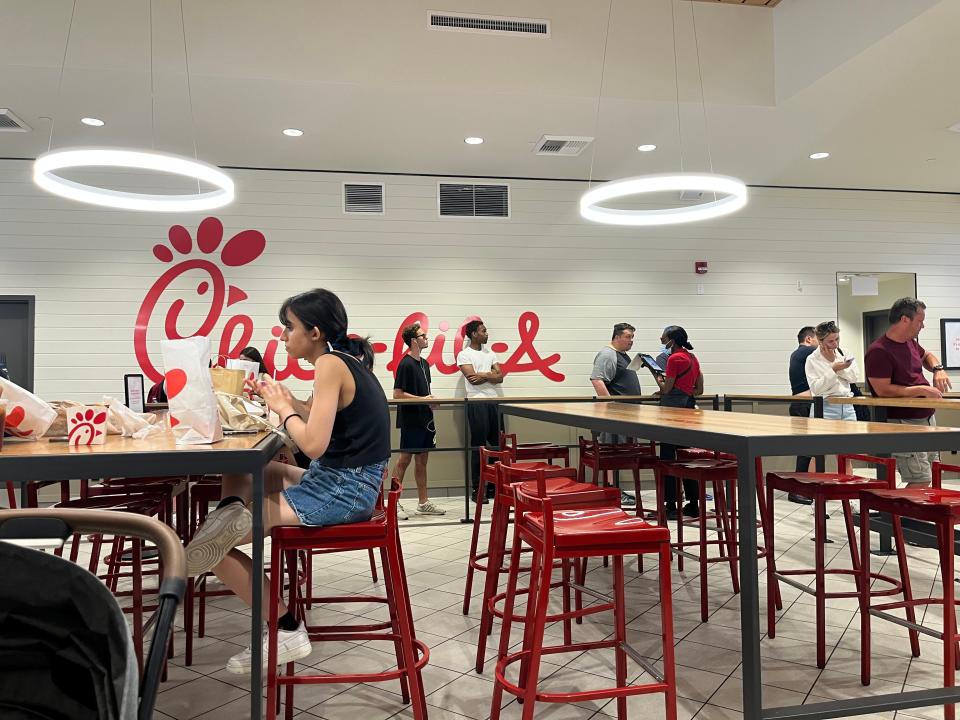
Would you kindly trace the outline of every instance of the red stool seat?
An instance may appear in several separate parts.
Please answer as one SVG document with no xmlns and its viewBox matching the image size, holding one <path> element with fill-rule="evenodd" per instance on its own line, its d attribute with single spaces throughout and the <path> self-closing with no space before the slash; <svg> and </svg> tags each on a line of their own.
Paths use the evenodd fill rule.
<svg viewBox="0 0 960 720">
<path fill-rule="evenodd" d="M 828 501 L 856 500 L 860 491 L 889 488 L 888 481 L 859 476 L 851 473 L 768 472 L 766 481 L 774 483 L 776 489 L 809 497 L 811 493 L 823 493 Z"/>
<path fill-rule="evenodd" d="M 884 512 L 894 513 L 920 520 L 936 520 L 949 517 L 960 517 L 960 491 L 940 488 L 924 487 L 922 488 L 901 488 L 890 490 L 870 490 L 871 505 Z"/>
<path fill-rule="evenodd" d="M 560 459 L 564 460 L 564 466 L 569 467 L 570 461 L 569 447 L 548 442 L 528 443 L 518 443 L 516 433 L 507 433 L 500 431 L 500 451 L 510 451 L 513 461 L 527 461 L 534 460 L 551 462 Z"/>
<path fill-rule="evenodd" d="M 667 542 L 670 538 L 669 528 L 651 524 L 618 508 L 605 509 L 565 510 L 555 511 L 553 515 L 553 532 L 557 547 L 572 548 L 583 542 L 585 538 L 589 538 L 590 547 L 615 546 L 628 542 Z M 528 513 L 523 516 L 524 523 L 542 532 L 546 522 L 542 513 Z M 536 492 L 536 482 L 528 482 L 520 484 L 521 492 L 532 494 Z"/>
<path fill-rule="evenodd" d="M 676 461 L 684 461 L 704 459 L 712 459 L 735 460 L 737 459 L 735 455 L 728 453 L 699 448 L 678 448 L 676 452 Z"/>
</svg>

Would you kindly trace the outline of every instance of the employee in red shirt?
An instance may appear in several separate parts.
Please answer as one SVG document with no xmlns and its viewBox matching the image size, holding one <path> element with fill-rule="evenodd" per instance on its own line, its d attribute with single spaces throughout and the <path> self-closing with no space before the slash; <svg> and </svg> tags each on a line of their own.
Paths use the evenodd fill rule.
<svg viewBox="0 0 960 720">
<path fill-rule="evenodd" d="M 894 303 L 889 314 L 890 326 L 883 336 L 870 345 L 865 355 L 865 367 L 868 386 L 875 397 L 938 399 L 952 387 L 950 379 L 936 355 L 920 346 L 917 339 L 924 326 L 926 304 L 914 298 L 901 298 Z M 937 453 L 916 452 L 912 453 L 894 453 L 903 483 L 913 486 L 930 485 L 932 472 L 931 463 L 939 457 Z M 892 408 L 887 409 L 887 422 L 922 425 L 936 425 L 934 410 L 921 408 Z M 925 378 L 924 369 L 932 373 L 933 385 Z"/>
<path fill-rule="evenodd" d="M 695 397 L 703 394 L 704 383 L 699 361 L 691 352 L 693 346 L 689 341 L 687 333 L 682 327 L 673 325 L 666 328 L 661 338 L 661 342 L 668 356 L 664 376 L 655 376 L 659 385 L 660 405 L 664 407 L 681 408 L 695 408 Z M 699 515 L 698 490 L 696 482 L 684 480 L 684 493 L 688 502 L 683 508 L 683 513 L 691 518 Z M 665 477 L 664 495 L 668 520 L 677 517 L 677 501 L 675 480 L 671 477 Z M 661 442 L 661 459 L 672 460 L 676 458 L 676 446 Z"/>
</svg>

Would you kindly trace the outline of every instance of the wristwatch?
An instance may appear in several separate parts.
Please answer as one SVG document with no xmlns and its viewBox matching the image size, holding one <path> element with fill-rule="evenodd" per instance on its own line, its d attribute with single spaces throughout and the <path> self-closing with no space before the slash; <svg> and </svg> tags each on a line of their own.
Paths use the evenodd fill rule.
<svg viewBox="0 0 960 720">
<path fill-rule="evenodd" d="M 935 373 L 936 372 L 943 371 L 945 367 L 941 364 L 939 364 L 931 368 L 931 371 Z"/>
</svg>

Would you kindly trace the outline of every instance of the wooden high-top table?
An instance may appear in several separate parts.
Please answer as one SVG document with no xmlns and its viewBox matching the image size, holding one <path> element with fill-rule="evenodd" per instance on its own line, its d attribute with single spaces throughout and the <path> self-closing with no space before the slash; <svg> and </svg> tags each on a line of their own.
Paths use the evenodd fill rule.
<svg viewBox="0 0 960 720">
<path fill-rule="evenodd" d="M 26 506 L 27 486 L 34 482 L 115 477 L 139 477 L 237 473 L 252 474 L 253 516 L 253 557 L 254 573 L 251 627 L 252 670 L 251 677 L 251 718 L 262 718 L 262 584 L 259 579 L 264 564 L 263 509 L 264 499 L 263 468 L 283 445 L 274 433 L 237 434 L 226 436 L 222 441 L 207 445 L 177 445 L 171 432 L 142 440 L 109 435 L 103 445 L 74 447 L 64 442 L 52 442 L 46 439 L 34 441 L 18 441 L 5 438 L 0 453 L 0 484 L 9 481 L 21 486 L 21 505 Z"/>
<path fill-rule="evenodd" d="M 548 405 L 502 404 L 501 413 L 535 420 L 686 446 L 700 447 L 736 454 L 738 461 L 738 496 L 749 501 L 740 503 L 739 551 L 742 659 L 743 663 L 743 710 L 746 720 L 816 720 L 960 702 L 960 688 L 934 689 L 764 710 L 761 697 L 761 675 L 758 577 L 755 494 L 756 490 L 755 459 L 764 456 L 805 455 L 810 456 L 852 452 L 870 453 L 942 450 L 960 448 L 960 428 L 888 424 L 667 408 L 615 403 L 594 404 L 565 403 Z"/>
</svg>

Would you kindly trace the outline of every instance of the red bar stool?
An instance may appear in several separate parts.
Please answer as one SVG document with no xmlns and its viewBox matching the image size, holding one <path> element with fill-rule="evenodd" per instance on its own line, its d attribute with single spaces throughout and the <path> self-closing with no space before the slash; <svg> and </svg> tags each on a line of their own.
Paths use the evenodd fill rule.
<svg viewBox="0 0 960 720">
<path fill-rule="evenodd" d="M 677 513 L 676 541 L 670 545 L 677 558 L 678 569 L 682 571 L 685 557 L 699 562 L 700 580 L 701 620 L 708 622 L 708 591 L 707 572 L 710 564 L 722 562 L 729 565 L 732 587 L 735 594 L 740 592 L 737 557 L 736 520 L 727 503 L 726 489 L 729 482 L 732 493 L 730 504 L 734 506 L 738 465 L 733 461 L 711 458 L 697 460 L 660 462 L 655 466 L 658 524 L 668 527 L 664 500 L 666 475 L 675 479 L 678 503 L 683 496 L 682 480 L 694 481 L 698 487 L 699 514 L 697 518 L 686 518 L 681 511 Z M 706 510 L 706 485 L 712 485 L 714 508 L 712 514 Z M 684 540 L 684 529 L 688 526 L 697 527 L 699 536 L 697 540 L 689 541 Z M 719 556 L 710 557 L 708 552 L 711 545 L 718 548 Z M 715 529 L 718 537 L 714 540 L 708 539 L 708 532 Z M 687 551 L 690 546 L 697 546 L 698 553 L 694 554 Z M 708 522 L 717 523 L 713 528 L 708 526 Z"/>
<path fill-rule="evenodd" d="M 487 552 L 478 552 L 480 527 L 481 529 L 483 500 L 486 496 L 487 487 L 496 488 L 496 468 L 494 463 L 514 464 L 519 467 L 534 469 L 538 467 L 550 468 L 557 467 L 544 462 L 536 462 L 514 463 L 515 458 L 511 449 L 496 451 L 480 446 L 480 481 L 476 498 L 466 579 L 462 611 L 464 615 L 469 614 L 472 595 L 472 588 L 475 572 L 487 573 Z M 500 573 L 507 573 L 507 568 L 501 566 Z"/>
<path fill-rule="evenodd" d="M 895 488 L 896 462 L 893 458 L 883 458 L 866 455 L 839 455 L 837 459 L 838 469 L 836 473 L 772 472 L 766 473 L 767 523 L 773 528 L 774 492 L 781 491 L 813 499 L 815 532 L 815 568 L 777 570 L 774 553 L 775 533 L 769 532 L 767 541 L 772 551 L 767 563 L 768 636 L 775 638 L 776 613 L 772 597 L 782 581 L 816 598 L 816 622 L 817 666 L 822 669 L 826 663 L 825 630 L 825 600 L 837 598 L 859 598 L 861 581 L 860 560 L 850 504 L 863 490 L 886 490 Z M 824 544 L 826 537 L 826 505 L 828 501 L 841 501 L 853 569 L 825 567 Z M 868 572 L 869 579 L 889 584 L 889 587 L 868 590 L 871 597 L 880 597 L 904 594 L 903 585 L 894 578 L 877 573 Z M 851 461 L 866 462 L 886 469 L 887 479 L 883 480 L 851 474 Z M 853 576 L 857 587 L 855 591 L 826 591 L 826 575 Z M 813 590 L 792 577 L 815 574 L 816 582 Z M 898 542 L 898 554 L 903 552 L 902 545 Z"/>
<path fill-rule="evenodd" d="M 640 469 L 653 469 L 659 460 L 654 442 L 644 443 L 631 442 L 625 443 L 603 443 L 579 437 L 579 448 L 578 480 L 584 482 L 586 478 L 586 468 L 592 469 L 592 482 L 605 486 L 609 485 L 607 472 L 629 470 L 632 474 L 634 483 L 637 517 L 643 517 L 644 513 L 640 489 Z"/>
<path fill-rule="evenodd" d="M 942 488 L 942 472 L 960 472 L 960 466 L 934 462 L 932 473 L 932 487 L 891 489 L 866 491 L 860 494 L 861 526 L 860 566 L 861 644 L 861 677 L 863 685 L 869 685 L 871 678 L 871 624 L 873 615 L 908 627 L 913 657 L 919 657 L 918 630 L 943 641 L 944 687 L 954 687 L 960 656 L 955 608 L 957 603 L 954 579 L 955 528 L 960 518 L 960 491 Z M 870 558 L 869 510 L 891 514 L 895 542 L 897 546 L 900 577 L 904 592 L 903 601 L 873 604 L 864 581 Z M 941 571 L 942 596 L 916 599 L 912 597 L 905 552 L 901 517 L 933 524 L 936 529 Z M 939 632 L 916 622 L 914 608 L 925 605 L 939 605 L 943 610 L 943 625 Z M 947 704 L 944 708 L 945 719 L 955 720 L 955 706 Z M 900 608 L 906 609 L 907 621 L 889 612 Z"/>
<path fill-rule="evenodd" d="M 536 701 L 562 703 L 616 697 L 618 720 L 626 720 L 627 696 L 654 693 L 664 693 L 667 720 L 676 720 L 676 694 L 672 618 L 672 597 L 669 529 L 652 525 L 618 508 L 560 509 L 549 494 L 547 473 L 535 470 L 536 481 L 514 484 L 517 519 L 515 523 L 511 565 L 491 709 L 491 720 L 499 720 L 503 690 L 523 699 L 522 719 L 530 720 L 534 717 Z M 615 623 L 614 639 L 573 644 L 567 639 L 560 645 L 544 646 L 544 629 L 548 616 L 552 572 L 555 562 L 578 562 L 585 557 L 609 556 L 613 558 L 613 589 L 612 598 L 586 588 L 580 588 L 603 602 L 581 613 L 613 610 Z M 658 555 L 663 653 L 663 672 L 658 671 L 627 643 L 623 556 L 639 553 Z M 548 693 L 537 690 L 541 657 L 546 654 L 570 653 L 605 648 L 615 649 L 616 686 L 604 689 Z M 519 553 L 523 544 L 533 549 L 533 565 L 526 612 L 522 650 L 507 655 L 517 589 Z M 627 681 L 627 660 L 629 656 L 656 680 L 642 685 L 630 685 Z M 517 684 L 506 680 L 506 667 L 519 660 L 521 664 Z"/>
<path fill-rule="evenodd" d="M 504 618 L 504 611 L 496 607 L 505 597 L 505 593 L 498 593 L 499 576 L 504 570 L 509 519 L 514 506 L 514 485 L 535 482 L 537 478 L 543 477 L 544 491 L 557 508 L 619 508 L 619 491 L 611 488 L 601 488 L 593 484 L 577 482 L 574 469 L 554 466 L 527 468 L 499 463 L 495 466 L 497 471 L 496 490 L 487 551 L 487 570 L 481 608 L 481 622 L 479 630 L 476 670 L 479 674 L 483 671 L 488 636 L 492 633 L 494 617 Z M 569 608 L 570 568 L 567 563 L 561 563 L 563 579 L 558 585 L 564 585 L 565 612 L 551 617 L 551 622 L 563 620 L 565 640 L 569 641 L 571 630 Z M 513 616 L 513 622 L 524 622 L 521 616 Z M 582 606 L 578 589 L 577 608 Z M 518 566 L 515 572 L 522 572 L 527 570 Z M 507 572 L 514 571 L 513 566 L 507 566 Z M 578 574 L 582 578 L 583 566 Z"/>
<path fill-rule="evenodd" d="M 277 662 L 278 605 L 271 602 L 268 627 L 267 680 L 267 719 L 274 720 L 278 710 L 279 686 L 286 686 L 285 715 L 288 720 L 293 716 L 293 688 L 300 684 L 381 682 L 400 679 L 403 703 L 411 702 L 415 720 L 425 720 L 427 713 L 420 669 L 429 661 L 429 650 L 423 642 L 416 639 L 397 524 L 396 511 L 402 487 L 395 478 L 391 485 L 387 507 L 369 521 L 328 527 L 279 526 L 272 529 L 271 565 L 279 571 L 270 574 L 270 598 L 280 597 L 282 579 L 281 562 L 286 558 L 288 574 L 296 575 L 296 560 L 290 561 L 297 551 L 314 549 L 329 552 L 361 550 L 378 550 L 382 553 L 385 597 L 352 595 L 314 598 L 318 603 L 384 603 L 389 607 L 390 620 L 382 623 L 325 626 L 305 625 L 312 641 L 356 641 L 377 640 L 393 642 L 399 669 L 375 673 L 350 673 L 314 675 L 294 674 L 294 663 L 288 663 L 284 673 L 278 673 Z M 305 600 L 300 596 L 298 583 L 291 578 L 289 606 L 300 620 L 306 623 Z"/>
<path fill-rule="evenodd" d="M 539 443 L 526 443 L 518 444 L 516 434 L 500 431 L 500 451 L 510 451 L 513 461 L 528 461 L 532 460 L 543 461 L 554 464 L 553 460 L 563 460 L 565 468 L 570 466 L 570 455 L 568 447 L 547 442 Z"/>
</svg>

